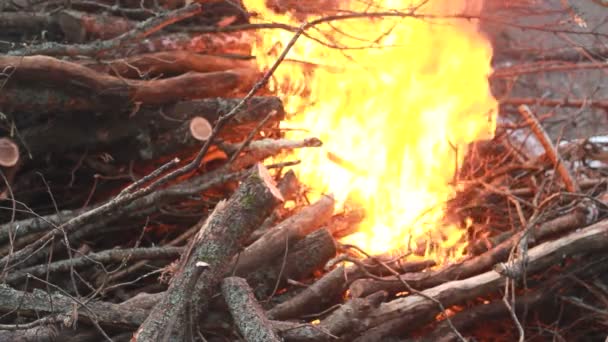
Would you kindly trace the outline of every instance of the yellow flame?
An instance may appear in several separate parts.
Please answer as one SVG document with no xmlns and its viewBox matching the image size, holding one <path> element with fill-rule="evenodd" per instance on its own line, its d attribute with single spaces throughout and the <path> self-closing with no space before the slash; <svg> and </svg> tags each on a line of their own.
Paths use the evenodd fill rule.
<svg viewBox="0 0 608 342">
<path fill-rule="evenodd" d="M 301 150 L 293 157 L 303 161 L 296 169 L 299 179 L 318 194 L 331 192 L 341 204 L 353 200 L 365 209 L 366 217 L 358 232 L 346 238 L 346 242 L 355 244 L 374 254 L 406 248 L 426 250 L 427 255 L 441 262 L 456 255 L 463 246 L 463 229 L 442 223 L 444 204 L 455 192 L 450 183 L 462 159 L 467 144 L 475 140 L 491 138 L 494 132 L 497 104 L 490 92 L 487 78 L 490 73 L 491 46 L 479 32 L 476 20 L 385 17 L 342 20 L 320 25 L 308 31 L 310 37 L 301 37 L 275 74 L 271 87 L 285 102 L 287 111 L 294 114 L 281 127 L 288 128 L 287 137 L 316 136 L 324 142 L 324 148 Z M 405 10 L 414 4 L 408 0 L 356 1 L 321 0 L 298 2 L 291 0 L 266 0 L 278 4 L 307 3 L 329 14 Z M 261 31 L 254 49 L 259 65 L 265 69 L 271 66 L 292 36 L 292 32 L 274 29 Z M 478 15 L 483 0 L 432 0 L 420 8 L 418 13 L 441 16 L 463 13 Z M 245 4 L 259 22 L 285 23 L 298 26 L 302 13 L 278 14 L 267 8 L 264 0 L 245 0 Z"/>
</svg>

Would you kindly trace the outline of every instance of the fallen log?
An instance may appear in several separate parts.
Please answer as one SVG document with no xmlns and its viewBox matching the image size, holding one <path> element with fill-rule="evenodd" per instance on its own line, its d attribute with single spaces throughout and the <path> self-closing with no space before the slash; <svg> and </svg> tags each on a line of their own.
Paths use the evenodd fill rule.
<svg viewBox="0 0 608 342">
<path fill-rule="evenodd" d="M 416 293 L 382 304 L 367 317 L 361 321 L 360 330 L 363 334 L 354 341 L 360 342 L 369 341 L 377 341 L 389 336 L 397 336 L 410 329 L 433 320 L 440 311 L 437 301 L 448 307 L 482 296 L 494 293 L 504 286 L 507 278 L 493 270 L 465 279 L 446 282 L 438 286 Z M 532 274 L 553 267 L 566 258 L 579 254 L 588 254 L 600 252 L 608 248 L 608 220 L 603 220 L 593 225 L 572 233 L 559 239 L 543 243 L 530 249 L 526 255 L 527 263 L 527 273 Z M 521 260 L 515 259 L 505 266 L 521 264 Z"/>
<path fill-rule="evenodd" d="M 235 261 L 235 274 L 240 275 L 246 275 L 250 273 L 261 265 L 269 261 L 274 260 L 285 253 L 286 248 L 291 248 L 295 243 L 314 231 L 320 228 L 332 215 L 334 208 L 334 199 L 328 196 L 324 196 L 318 201 L 312 205 L 305 208 L 279 224 L 259 239 L 250 245 L 241 253 Z"/>
<path fill-rule="evenodd" d="M 161 302 L 156 305 L 146 320 L 140 327 L 134 337 L 135 341 L 161 340 L 170 336 L 181 341 L 187 334 L 189 322 L 198 322 L 201 313 L 208 302 L 215 288 L 229 269 L 233 258 L 241 247 L 242 242 L 272 211 L 282 198 L 263 166 L 259 165 L 253 168 L 251 175 L 241 185 L 235 194 L 226 202 L 218 204 L 212 214 L 192 241 L 181 259 L 179 268 L 173 277 L 170 285 Z"/>
<path fill-rule="evenodd" d="M 223 280 L 222 285 L 222 293 L 237 327 L 246 342 L 252 342 L 281 341 L 273 329 L 271 322 L 266 318 L 262 308 L 260 307 L 255 298 L 245 279 L 236 277 L 230 277 Z"/>
</svg>

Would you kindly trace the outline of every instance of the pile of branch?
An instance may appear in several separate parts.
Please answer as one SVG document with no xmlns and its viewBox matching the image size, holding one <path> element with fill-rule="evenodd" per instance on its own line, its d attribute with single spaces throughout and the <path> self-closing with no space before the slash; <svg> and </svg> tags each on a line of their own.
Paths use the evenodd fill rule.
<svg viewBox="0 0 608 342">
<path fill-rule="evenodd" d="M 268 159 L 293 149 L 318 147 L 322 143 L 314 137 L 299 141 L 285 140 L 277 125 L 286 116 L 281 100 L 262 89 L 272 74 L 260 72 L 251 57 L 246 10 L 233 1 L 192 2 L 128 0 L 116 5 L 114 1 L 12 1 L 0 14 L 0 37 L 9 43 L 0 59 L 0 109 L 1 113 L 0 164 L 3 179 L 0 236 L 0 340 L 49 341 L 111 340 L 154 341 L 233 340 L 260 341 L 385 341 L 390 338 L 423 337 L 427 340 L 455 340 L 471 335 L 487 320 L 507 321 L 515 338 L 533 329 L 529 321 L 550 322 L 565 304 L 577 315 L 592 312 L 605 320 L 608 308 L 593 306 L 607 295 L 602 287 L 608 246 L 606 147 L 602 137 L 553 145 L 529 108 L 520 107 L 522 122 L 503 122 L 495 140 L 472 144 L 458 178 L 462 190 L 448 205 L 447 220 L 466 229 L 466 254 L 456 263 L 441 266 L 414 251 L 406 255 L 370 255 L 355 246 L 341 244 L 338 239 L 355 230 L 363 216 L 358 210 L 335 212 L 333 197 L 323 196 L 310 204 L 294 173 L 283 170 L 299 161 L 272 164 Z M 288 2 L 276 2 L 276 11 L 284 11 Z"/>
</svg>

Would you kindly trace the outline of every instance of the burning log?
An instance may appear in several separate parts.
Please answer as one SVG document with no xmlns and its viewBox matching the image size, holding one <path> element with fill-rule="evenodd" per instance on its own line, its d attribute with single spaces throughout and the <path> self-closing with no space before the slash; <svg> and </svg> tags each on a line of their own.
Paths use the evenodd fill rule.
<svg viewBox="0 0 608 342">
<path fill-rule="evenodd" d="M 263 264 L 271 260 L 275 260 L 282 255 L 297 242 L 322 226 L 332 215 L 334 208 L 334 199 L 328 196 L 324 196 L 314 204 L 303 209 L 298 213 L 285 220 L 272 229 L 266 234 L 245 249 L 239 256 L 235 262 L 235 270 L 236 274 L 248 274 Z"/>
<path fill-rule="evenodd" d="M 227 202 L 219 204 L 190 244 L 182 258 L 169 287 L 161 302 L 157 304 L 140 328 L 134 338 L 138 341 L 158 340 L 170 336 L 182 341 L 188 321 L 197 322 L 204 307 L 210 299 L 213 290 L 230 267 L 233 258 L 241 247 L 242 242 L 272 211 L 282 198 L 263 166 L 257 165 L 247 179 Z"/>
<path fill-rule="evenodd" d="M 393 277 L 386 277 L 382 280 L 372 279 L 361 279 L 352 283 L 349 289 L 352 296 L 361 297 L 382 290 L 395 294 L 404 290 L 403 281 L 418 289 L 424 289 L 437 286 L 443 283 L 476 275 L 489 269 L 496 264 L 507 259 L 512 249 L 522 237 L 523 233 L 518 233 L 478 256 L 436 271 L 420 273 L 404 274 L 398 280 Z M 541 239 L 554 234 L 586 226 L 594 222 L 596 218 L 593 207 L 581 207 L 569 215 L 555 219 L 531 228 L 529 241 L 531 245 Z"/>
<path fill-rule="evenodd" d="M 222 283 L 222 292 L 237 326 L 246 341 L 250 342 L 275 341 L 280 341 L 279 337 L 275 334 L 271 322 L 266 318 L 262 308 L 260 307 L 255 298 L 245 279 L 234 277 L 228 277 Z"/>
<path fill-rule="evenodd" d="M 361 327 L 366 332 L 355 340 L 359 342 L 368 341 L 377 341 L 389 336 L 397 335 L 405 330 L 430 321 L 441 311 L 436 303 L 440 302 L 444 307 L 458 304 L 470 299 L 496 292 L 508 279 L 495 271 L 490 271 L 485 273 L 461 280 L 448 281 L 438 286 L 401 298 L 382 304 L 365 319 Z M 582 253 L 589 254 L 603 250 L 608 244 L 608 220 L 604 220 L 593 225 L 570 234 L 562 238 L 544 243 L 530 249 L 527 254 L 527 272 L 530 274 L 544 270 L 560 263 L 562 259 Z M 517 265 L 522 260 L 513 260 L 506 265 Z"/>
</svg>

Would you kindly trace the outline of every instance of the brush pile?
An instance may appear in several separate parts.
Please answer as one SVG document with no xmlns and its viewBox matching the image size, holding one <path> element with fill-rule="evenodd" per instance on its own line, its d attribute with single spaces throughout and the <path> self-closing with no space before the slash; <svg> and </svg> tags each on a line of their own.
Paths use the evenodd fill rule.
<svg viewBox="0 0 608 342">
<path fill-rule="evenodd" d="M 296 149 L 319 147 L 323 143 L 314 137 L 298 141 L 284 139 L 278 125 L 286 115 L 282 101 L 263 87 L 271 74 L 260 72 L 250 53 L 256 26 L 248 23 L 248 11 L 233 0 L 183 4 L 179 1 L 11 1 L 0 5 L 0 130 L 1 202 L 0 223 L 0 341 L 378 341 L 418 339 L 446 342 L 466 338 L 513 340 L 520 336 L 541 339 L 551 336 L 604 338 L 608 313 L 608 209 L 608 139 L 603 136 L 554 144 L 527 105 L 519 106 L 520 117 L 501 120 L 495 140 L 472 144 L 456 178 L 459 192 L 447 205 L 446 219 L 466 229 L 467 251 L 457 263 L 439 266 L 422 251 L 409 251 L 403 255 L 370 255 L 355 246 L 340 243 L 341 238 L 355 232 L 365 213 L 361 208 L 335 209 L 337 203 L 329 195 L 309 204 L 306 187 L 289 168 L 299 161 L 272 163 L 270 158 Z"/>
</svg>

